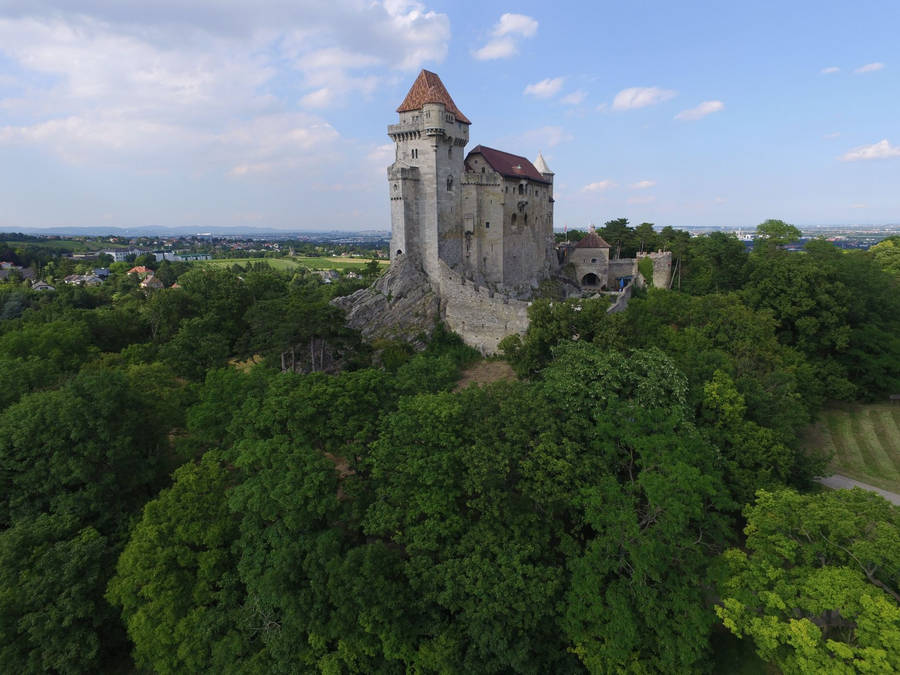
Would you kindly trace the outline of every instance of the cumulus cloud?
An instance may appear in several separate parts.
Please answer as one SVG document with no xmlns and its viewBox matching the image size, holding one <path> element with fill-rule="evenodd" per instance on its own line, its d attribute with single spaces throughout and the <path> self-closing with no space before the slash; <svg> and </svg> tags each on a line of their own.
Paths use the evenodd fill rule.
<svg viewBox="0 0 900 675">
<path fill-rule="evenodd" d="M 586 98 L 587 94 L 584 90 L 577 90 L 568 94 L 561 99 L 561 103 L 568 105 L 578 105 L 582 103 Z"/>
<path fill-rule="evenodd" d="M 524 94 L 534 96 L 537 98 L 546 99 L 555 96 L 563 86 L 565 77 L 557 77 L 555 78 L 547 78 L 536 83 L 527 85 L 524 90 Z"/>
<path fill-rule="evenodd" d="M 855 147 L 843 155 L 840 159 L 847 162 L 865 160 L 884 159 L 900 157 L 900 147 L 892 146 L 886 138 L 880 141 L 871 145 Z"/>
<path fill-rule="evenodd" d="M 826 67 L 820 70 L 820 74 L 833 74 L 839 72 L 840 72 L 840 68 L 836 66 L 829 66 L 831 67 Z"/>
<path fill-rule="evenodd" d="M 655 87 L 634 87 L 622 90 L 615 96 L 612 106 L 614 110 L 626 110 L 640 108 L 661 103 L 675 97 L 678 92 L 653 86 Z"/>
<path fill-rule="evenodd" d="M 491 60 L 508 58 L 518 53 L 518 41 L 523 38 L 530 38 L 536 34 L 539 23 L 533 18 L 526 15 L 510 13 L 504 13 L 491 32 L 491 39 L 482 47 L 474 52 L 475 58 L 481 60 Z"/>
<path fill-rule="evenodd" d="M 180 171 L 206 157 L 210 165 L 233 175 L 246 175 L 289 164 L 287 154 L 300 151 L 324 156 L 342 138 L 322 116 L 299 112 L 296 106 L 321 111 L 360 95 L 367 96 L 395 72 L 406 72 L 445 58 L 450 35 L 449 18 L 411 0 L 388 0 L 361 5 L 354 0 L 334 0 L 330 2 L 261 0 L 255 4 L 204 2 L 183 6 L 178 3 L 90 3 L 74 13 L 63 0 L 46 0 L 13 12 L 0 10 L 0 56 L 13 63 L 23 83 L 21 92 L 10 92 L 2 102 L 9 124 L 0 129 L 0 142 L 40 146 L 73 163 L 128 164 L 154 157 L 156 162 Z"/>
<path fill-rule="evenodd" d="M 693 121 L 698 120 L 710 114 L 723 110 L 725 106 L 722 101 L 714 100 L 712 101 L 706 101 L 693 108 L 682 111 L 675 116 L 675 119 L 686 121 Z"/>
<path fill-rule="evenodd" d="M 604 180 L 592 182 L 582 187 L 581 192 L 590 193 L 602 192 L 615 186 L 614 182 L 605 178 Z"/>
<path fill-rule="evenodd" d="M 629 186 L 632 189 L 645 189 L 650 188 L 656 185 L 656 182 L 652 180 L 642 180 L 637 182 L 633 183 Z"/>
<path fill-rule="evenodd" d="M 885 67 L 885 64 L 881 62 L 875 62 L 866 64 L 855 69 L 853 72 L 859 74 L 873 72 L 881 70 Z"/>
</svg>

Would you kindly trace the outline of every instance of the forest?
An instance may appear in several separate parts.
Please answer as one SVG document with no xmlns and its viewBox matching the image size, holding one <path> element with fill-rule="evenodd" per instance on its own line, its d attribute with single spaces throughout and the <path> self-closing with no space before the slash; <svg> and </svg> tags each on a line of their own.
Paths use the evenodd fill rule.
<svg viewBox="0 0 900 675">
<path fill-rule="evenodd" d="M 0 671 L 12 673 L 719 673 L 722 643 L 755 657 L 764 673 L 884 673 L 900 671 L 900 511 L 879 496 L 859 490 L 824 491 L 812 479 L 824 473 L 829 457 L 803 449 L 801 434 L 833 402 L 884 400 L 900 388 L 900 239 L 888 240 L 868 251 L 841 251 L 825 241 L 811 241 L 801 253 L 781 248 L 797 231 L 779 220 L 762 223 L 754 249 L 721 232 L 695 237 L 671 228 L 631 227 L 620 218 L 599 232 L 623 257 L 658 248 L 672 249 L 680 270 L 676 288 L 637 290 L 624 313 L 607 314 L 607 299 L 536 300 L 528 332 L 500 344 L 516 380 L 457 388 L 462 370 L 483 357 L 441 326 L 408 342 L 364 343 L 329 301 L 371 281 L 343 278 L 331 284 L 302 269 L 288 273 L 258 262 L 226 267 L 160 264 L 167 289 L 147 290 L 122 265 L 104 285 L 34 292 L 24 284 L 0 284 Z"/>
</svg>

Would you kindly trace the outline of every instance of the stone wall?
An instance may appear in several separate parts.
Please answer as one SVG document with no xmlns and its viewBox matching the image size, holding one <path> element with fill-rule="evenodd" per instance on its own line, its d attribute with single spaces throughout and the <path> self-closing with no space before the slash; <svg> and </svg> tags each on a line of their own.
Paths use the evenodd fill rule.
<svg viewBox="0 0 900 675">
<path fill-rule="evenodd" d="M 638 274 L 637 265 L 637 260 L 633 258 L 625 258 L 621 259 L 609 260 L 609 267 L 607 287 L 613 290 L 618 290 L 618 284 L 617 280 L 622 277 L 633 277 Z"/>
<path fill-rule="evenodd" d="M 638 254 L 638 259 L 645 257 L 650 257 L 653 263 L 653 286 L 657 288 L 668 289 L 670 284 L 672 261 L 672 255 L 671 251 L 658 251 L 656 252 Z"/>
<path fill-rule="evenodd" d="M 486 355 L 496 353 L 499 342 L 505 337 L 512 334 L 524 334 L 528 326 L 527 310 L 530 303 L 513 299 L 467 281 L 441 261 L 440 270 L 439 292 L 442 318 L 449 328 L 460 335 L 467 344 L 476 348 Z"/>
</svg>

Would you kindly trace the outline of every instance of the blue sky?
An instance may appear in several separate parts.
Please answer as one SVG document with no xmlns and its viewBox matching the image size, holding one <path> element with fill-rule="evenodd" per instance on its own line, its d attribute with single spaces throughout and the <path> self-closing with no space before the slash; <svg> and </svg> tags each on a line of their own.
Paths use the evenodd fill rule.
<svg viewBox="0 0 900 675">
<path fill-rule="evenodd" d="M 0 0 L 0 230 L 70 226 L 244 226 L 300 230 L 389 228 L 385 169 L 393 154 L 384 130 L 421 67 L 438 72 L 459 107 L 472 120 L 471 141 L 534 158 L 540 149 L 556 174 L 556 225 L 576 227 L 620 217 L 672 226 L 719 225 L 752 227 L 769 217 L 800 224 L 900 223 L 900 2 L 555 2 L 468 2 L 223 0 L 141 0 Z"/>
</svg>

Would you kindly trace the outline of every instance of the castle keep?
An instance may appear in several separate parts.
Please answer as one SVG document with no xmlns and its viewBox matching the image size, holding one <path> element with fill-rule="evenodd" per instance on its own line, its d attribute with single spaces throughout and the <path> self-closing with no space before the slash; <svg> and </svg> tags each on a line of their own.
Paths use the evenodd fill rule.
<svg viewBox="0 0 900 675">
<path fill-rule="evenodd" d="M 395 161 L 388 169 L 392 227 L 391 258 L 404 255 L 420 263 L 429 279 L 439 282 L 442 262 L 462 278 L 495 291 L 519 297 L 529 297 L 533 289 L 557 267 L 553 241 L 553 175 L 541 156 L 534 165 L 526 158 L 479 145 L 464 155 L 469 138 L 470 121 L 458 108 L 437 75 L 423 69 L 398 109 L 399 122 L 388 127 L 388 133 L 395 143 Z"/>
</svg>

